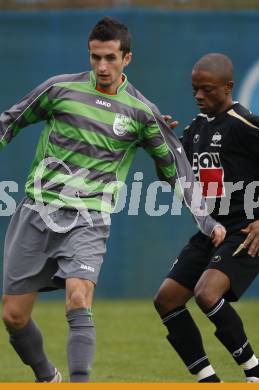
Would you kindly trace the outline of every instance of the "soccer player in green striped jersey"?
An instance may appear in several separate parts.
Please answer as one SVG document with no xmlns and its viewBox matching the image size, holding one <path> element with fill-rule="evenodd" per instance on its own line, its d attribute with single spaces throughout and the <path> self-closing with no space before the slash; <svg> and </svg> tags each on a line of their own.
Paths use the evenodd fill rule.
<svg viewBox="0 0 259 390">
<path fill-rule="evenodd" d="M 61 381 L 61 375 L 47 358 L 44 350 L 41 332 L 31 318 L 31 312 L 38 292 L 61 287 L 66 288 L 66 305 L 69 330 L 67 350 L 70 382 L 88 382 L 95 346 L 95 333 L 91 310 L 94 290 L 106 248 L 106 241 L 109 234 L 108 215 L 113 211 L 120 183 L 124 181 L 137 148 L 143 146 L 153 158 L 159 174 L 173 186 L 177 177 L 184 178 L 189 185 L 183 188 L 184 197 L 202 231 L 212 238 L 213 244 L 218 245 L 224 238 L 225 230 L 208 215 L 197 211 L 201 200 L 203 211 L 205 204 L 195 189 L 193 173 L 177 138 L 168 128 L 158 109 L 129 83 L 123 70 L 131 61 L 131 36 L 126 26 L 110 18 L 103 18 L 91 31 L 88 44 L 92 71 L 78 74 L 57 76 L 48 80 L 32 91 L 16 105 L 0 116 L 0 146 L 3 147 L 26 126 L 39 121 L 45 121 L 45 127 L 41 135 L 25 188 L 26 196 L 13 216 L 6 235 L 4 257 L 4 301 L 3 318 L 10 336 L 10 342 L 24 363 L 33 369 L 37 381 L 54 382 Z"/>
</svg>

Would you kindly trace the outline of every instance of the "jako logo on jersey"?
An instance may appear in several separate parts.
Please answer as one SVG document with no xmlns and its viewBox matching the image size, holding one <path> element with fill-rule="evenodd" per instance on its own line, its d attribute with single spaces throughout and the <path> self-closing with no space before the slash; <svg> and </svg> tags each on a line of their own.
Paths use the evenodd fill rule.
<svg viewBox="0 0 259 390">
<path fill-rule="evenodd" d="M 96 102 L 96 104 L 104 106 L 108 108 L 112 107 L 111 106 L 111 103 L 105 101 L 100 99 L 97 99 Z"/>
<path fill-rule="evenodd" d="M 116 135 L 121 136 L 125 135 L 129 130 L 129 125 L 131 121 L 131 118 L 121 114 L 116 114 L 113 125 L 113 130 Z"/>
<path fill-rule="evenodd" d="M 192 168 L 197 180 L 201 182 L 203 187 L 203 196 L 209 198 L 220 197 L 225 196 L 224 177 L 224 171 L 220 159 L 219 153 L 211 153 L 205 152 L 200 154 L 196 153 L 193 154 L 193 164 Z"/>
<path fill-rule="evenodd" d="M 94 272 L 95 271 L 94 267 L 88 266 L 90 265 L 81 264 L 80 267 L 80 269 L 89 270 L 87 271 Z"/>
<path fill-rule="evenodd" d="M 196 143 L 199 141 L 200 137 L 200 135 L 199 134 L 195 134 L 193 138 L 193 142 Z"/>
<path fill-rule="evenodd" d="M 210 146 L 217 147 L 221 147 L 221 144 L 219 142 L 221 141 L 222 137 L 222 135 L 217 131 L 212 137 L 212 141 L 210 145 Z"/>
</svg>

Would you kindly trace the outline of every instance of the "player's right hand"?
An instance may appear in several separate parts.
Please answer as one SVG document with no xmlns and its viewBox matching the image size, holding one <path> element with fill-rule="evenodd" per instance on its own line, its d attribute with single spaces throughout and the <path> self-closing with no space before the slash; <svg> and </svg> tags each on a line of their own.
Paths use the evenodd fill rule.
<svg viewBox="0 0 259 390">
<path fill-rule="evenodd" d="M 223 241 L 226 235 L 226 229 L 221 225 L 216 225 L 216 226 L 213 231 L 211 236 L 212 242 L 215 247 L 218 247 Z"/>
<path fill-rule="evenodd" d="M 243 233 L 248 235 L 243 243 L 244 247 L 248 249 L 248 253 L 251 257 L 255 258 L 253 257 L 259 256 L 259 220 L 256 220 L 248 225 L 246 228 L 240 230 Z"/>
</svg>

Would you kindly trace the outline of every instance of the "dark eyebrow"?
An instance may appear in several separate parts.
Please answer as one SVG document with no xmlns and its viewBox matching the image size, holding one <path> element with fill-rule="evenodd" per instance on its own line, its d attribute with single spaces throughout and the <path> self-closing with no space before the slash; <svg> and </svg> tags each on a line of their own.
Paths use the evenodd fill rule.
<svg viewBox="0 0 259 390">
<path fill-rule="evenodd" d="M 205 84 L 204 84 L 197 86 L 193 84 L 192 83 L 192 88 L 204 88 L 209 87 L 213 87 L 216 85 L 209 83 Z"/>
<path fill-rule="evenodd" d="M 116 55 L 114 53 L 110 53 L 106 55 L 102 58 L 111 59 L 116 58 Z M 91 55 L 90 53 L 91 57 L 98 59 L 102 59 L 101 58 L 103 57 L 102 56 L 99 55 L 95 53 L 91 53 Z"/>
<path fill-rule="evenodd" d="M 97 58 L 102 58 L 100 56 L 94 53 L 90 53 L 91 56 Z"/>
<path fill-rule="evenodd" d="M 114 53 L 110 53 L 111 54 L 108 54 L 104 57 L 116 57 Z"/>
</svg>

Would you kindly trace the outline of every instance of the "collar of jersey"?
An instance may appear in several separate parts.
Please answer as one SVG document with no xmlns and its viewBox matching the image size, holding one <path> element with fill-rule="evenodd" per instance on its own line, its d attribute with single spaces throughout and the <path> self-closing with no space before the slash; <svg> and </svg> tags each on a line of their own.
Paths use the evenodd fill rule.
<svg viewBox="0 0 259 390">
<path fill-rule="evenodd" d="M 206 118 L 208 122 L 211 122 L 215 120 L 216 119 L 221 118 L 221 116 L 225 115 L 227 113 L 232 109 L 233 109 L 235 105 L 239 104 L 239 102 L 237 101 L 233 101 L 233 102 L 232 106 L 225 111 L 222 112 L 216 116 L 212 117 L 209 117 L 207 114 L 199 113 L 198 116 L 201 116 Z"/>
<path fill-rule="evenodd" d="M 96 91 L 99 93 L 103 95 L 111 97 L 111 98 L 116 96 L 123 91 L 124 91 L 128 83 L 127 76 L 124 74 L 123 73 L 124 79 L 124 80 L 122 84 L 118 87 L 117 92 L 115 95 L 106 94 L 99 91 Z M 93 71 L 91 71 L 90 74 L 90 82 L 93 88 L 96 90 L 96 79 Z"/>
</svg>

